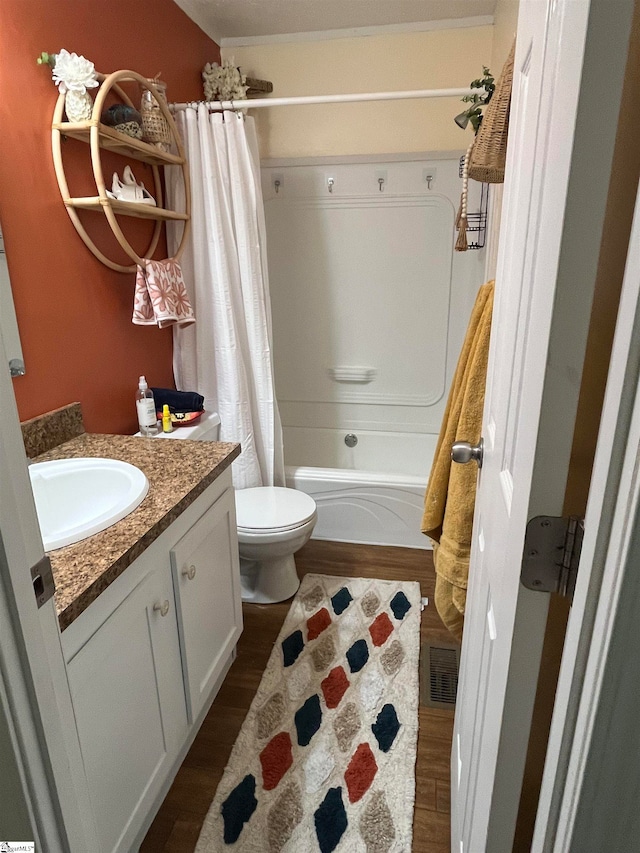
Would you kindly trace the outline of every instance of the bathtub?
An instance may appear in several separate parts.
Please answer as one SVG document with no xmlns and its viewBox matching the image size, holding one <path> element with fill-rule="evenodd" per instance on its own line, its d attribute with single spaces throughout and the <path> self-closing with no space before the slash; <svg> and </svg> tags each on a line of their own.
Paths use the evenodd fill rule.
<svg viewBox="0 0 640 853">
<path fill-rule="evenodd" d="M 344 443 L 345 430 L 302 430 L 315 432 L 313 443 L 297 429 L 285 428 L 286 470 L 287 485 L 305 492 L 315 499 L 318 509 L 318 520 L 312 537 L 317 539 L 366 544 L 399 546 L 424 549 L 431 549 L 430 540 L 420 532 L 425 490 L 437 439 L 435 435 L 411 435 L 357 432 L 358 446 L 348 449 Z M 294 450 L 298 447 L 314 447 L 313 466 L 289 464 L 299 458 Z M 394 459 L 397 468 L 410 468 L 412 457 L 420 473 L 414 474 L 380 470 L 384 462 L 389 468 Z M 364 466 L 373 468 L 374 457 L 378 459 L 377 471 L 367 470 Z M 337 467 L 323 467 L 331 460 Z M 356 458 L 363 467 L 354 467 Z"/>
<path fill-rule="evenodd" d="M 274 373 L 283 432 L 287 484 L 314 497 L 320 514 L 313 537 L 347 542 L 429 548 L 429 541 L 420 533 L 424 493 L 454 371 L 477 291 L 486 274 L 483 252 L 454 252 L 454 220 L 459 201 L 459 157 L 449 154 L 432 158 L 426 155 L 373 158 L 265 162 L 262 169 L 273 324 Z M 359 442 L 353 449 L 344 444 L 346 434 L 355 433 Z M 425 175 L 436 181 L 426 188 Z"/>
</svg>

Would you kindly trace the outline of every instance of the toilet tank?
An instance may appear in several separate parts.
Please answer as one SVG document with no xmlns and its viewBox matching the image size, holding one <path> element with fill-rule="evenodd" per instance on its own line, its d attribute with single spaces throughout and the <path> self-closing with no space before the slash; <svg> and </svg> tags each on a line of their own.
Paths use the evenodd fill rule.
<svg viewBox="0 0 640 853">
<path fill-rule="evenodd" d="M 194 426 L 175 427 L 172 433 L 160 433 L 158 437 L 173 439 L 187 439 L 201 441 L 215 441 L 219 440 L 220 428 L 220 416 L 215 412 L 206 412 Z"/>
</svg>

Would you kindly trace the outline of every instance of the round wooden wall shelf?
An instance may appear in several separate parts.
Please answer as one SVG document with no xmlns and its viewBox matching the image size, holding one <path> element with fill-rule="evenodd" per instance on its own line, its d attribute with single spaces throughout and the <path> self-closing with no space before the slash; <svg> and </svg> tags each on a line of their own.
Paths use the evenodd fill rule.
<svg viewBox="0 0 640 853">
<path fill-rule="evenodd" d="M 158 95 L 154 86 L 145 78 L 133 71 L 121 70 L 108 75 L 98 75 L 101 82 L 94 104 L 91 119 L 75 123 L 63 121 L 65 96 L 60 93 L 55 107 L 52 126 L 52 143 L 54 166 L 61 194 L 68 213 L 81 238 L 90 250 L 100 261 L 113 270 L 124 273 L 133 272 L 145 259 L 136 253 L 123 233 L 118 218 L 122 216 L 155 220 L 155 225 L 151 240 L 143 256 L 150 259 L 158 244 L 163 222 L 172 221 L 184 221 L 184 227 L 180 245 L 174 256 L 178 260 L 185 246 L 190 226 L 191 195 L 188 168 L 183 145 L 174 121 L 162 97 Z M 102 124 L 100 120 L 108 94 L 112 89 L 122 102 L 133 107 L 133 103 L 118 84 L 132 80 L 150 91 L 155 98 L 169 127 L 178 155 L 167 153 L 147 143 L 122 134 L 113 128 Z M 113 200 L 107 196 L 101 161 L 102 149 L 151 165 L 154 181 L 156 206 L 141 203 Z M 64 136 L 74 138 L 90 145 L 92 166 L 98 195 L 89 197 L 70 197 L 62 158 L 61 141 Z M 106 257 L 97 247 L 85 229 L 78 214 L 79 210 L 97 211 L 105 215 L 118 242 L 133 263 L 129 265 L 119 264 Z M 159 167 L 169 165 L 181 166 L 185 190 L 185 213 L 163 208 L 162 191 Z"/>
</svg>

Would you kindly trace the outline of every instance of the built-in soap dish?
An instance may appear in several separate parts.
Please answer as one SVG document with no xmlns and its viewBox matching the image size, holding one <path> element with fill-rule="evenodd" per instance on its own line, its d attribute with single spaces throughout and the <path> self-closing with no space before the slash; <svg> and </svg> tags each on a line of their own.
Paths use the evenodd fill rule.
<svg viewBox="0 0 640 853">
<path fill-rule="evenodd" d="M 378 372 L 375 368 L 354 366 L 341 366 L 339 367 L 333 367 L 328 369 L 328 373 L 334 381 L 342 383 L 355 383 L 366 384 L 372 382 Z"/>
</svg>

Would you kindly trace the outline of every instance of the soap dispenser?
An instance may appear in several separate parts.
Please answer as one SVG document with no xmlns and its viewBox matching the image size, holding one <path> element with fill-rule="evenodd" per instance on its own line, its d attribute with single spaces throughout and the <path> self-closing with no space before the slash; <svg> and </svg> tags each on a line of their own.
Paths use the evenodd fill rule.
<svg viewBox="0 0 640 853">
<path fill-rule="evenodd" d="M 139 376 L 139 382 L 138 389 L 136 393 L 136 404 L 140 434 L 148 437 L 157 435 L 159 431 L 153 393 L 148 386 L 145 376 Z"/>
</svg>

